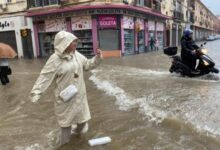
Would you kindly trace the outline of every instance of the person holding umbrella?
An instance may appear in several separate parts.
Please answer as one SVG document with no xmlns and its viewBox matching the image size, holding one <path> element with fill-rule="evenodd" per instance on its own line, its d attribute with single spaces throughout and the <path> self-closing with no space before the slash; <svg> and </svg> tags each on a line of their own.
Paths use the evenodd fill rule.
<svg viewBox="0 0 220 150">
<path fill-rule="evenodd" d="M 9 67 L 9 63 L 7 58 L 0 58 L 0 78 L 2 85 L 7 85 L 5 84 L 9 83 L 8 72 Z"/>
<path fill-rule="evenodd" d="M 8 59 L 11 58 L 15 58 L 13 57 L 17 56 L 16 52 L 14 51 L 12 47 L 6 44 L 2 43 L 0 43 L 0 78 L 2 85 L 5 85 L 10 82 L 8 76 L 9 75 L 11 74 L 11 68 L 10 68 Z"/>
</svg>

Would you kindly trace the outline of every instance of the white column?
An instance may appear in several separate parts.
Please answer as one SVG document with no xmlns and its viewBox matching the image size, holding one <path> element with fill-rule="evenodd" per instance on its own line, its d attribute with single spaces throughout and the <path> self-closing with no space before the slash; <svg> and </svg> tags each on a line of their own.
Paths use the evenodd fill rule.
<svg viewBox="0 0 220 150">
<path fill-rule="evenodd" d="M 35 59 L 37 56 L 36 50 L 35 39 L 34 32 L 33 23 L 33 19 L 29 17 L 26 18 L 28 28 L 31 29 L 32 45 L 33 45 L 33 52 Z"/>
</svg>

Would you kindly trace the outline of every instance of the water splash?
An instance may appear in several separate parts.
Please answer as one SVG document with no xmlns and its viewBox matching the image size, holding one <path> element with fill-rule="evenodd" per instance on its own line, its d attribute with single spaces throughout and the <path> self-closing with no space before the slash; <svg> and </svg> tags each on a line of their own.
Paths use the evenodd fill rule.
<svg viewBox="0 0 220 150">
<path fill-rule="evenodd" d="M 151 106 L 151 102 L 153 102 L 155 98 L 154 98 L 153 94 L 151 95 L 140 98 L 135 98 L 130 95 L 127 94 L 124 90 L 109 82 L 109 81 L 98 79 L 96 74 L 98 71 L 96 70 L 91 72 L 94 74 L 88 79 L 92 80 L 97 87 L 99 89 L 105 91 L 106 94 L 110 96 L 114 96 L 116 99 L 116 105 L 118 105 L 120 110 L 127 111 L 134 108 L 138 108 L 138 112 L 142 114 L 144 114 L 144 118 L 150 119 L 149 120 L 157 123 L 157 124 L 162 122 L 165 117 L 166 119 L 167 113 L 156 108 Z"/>
<path fill-rule="evenodd" d="M 193 108 L 191 106 L 192 102 L 190 99 L 188 104 L 183 102 L 181 107 L 178 102 L 176 106 L 174 98 L 167 96 L 161 95 L 158 97 L 154 96 L 154 93 L 137 98 L 127 93 L 121 88 L 116 85 L 114 80 L 112 81 L 113 77 L 117 79 L 117 77 L 123 75 L 127 76 L 131 75 L 135 77 L 141 73 L 141 77 L 143 74 L 148 75 L 153 73 L 157 75 L 166 75 L 166 73 L 161 73 L 158 71 L 152 71 L 127 67 L 124 71 L 123 68 L 118 69 L 117 67 L 112 69 L 112 66 L 110 70 L 106 71 L 100 70 L 92 70 L 92 76 L 88 79 L 92 80 L 98 89 L 105 91 L 106 95 L 113 96 L 117 99 L 115 103 L 119 107 L 120 110 L 127 111 L 134 108 L 138 109 L 139 113 L 143 114 L 143 118 L 156 123 L 157 124 L 163 122 L 164 119 L 169 118 L 179 118 L 183 119 L 186 124 L 191 124 L 195 130 L 196 130 L 200 133 L 219 135 L 219 130 L 212 127 L 203 123 L 200 123 L 191 117 L 195 115 L 192 110 L 193 109 L 197 110 L 198 107 L 196 102 L 195 106 L 197 107 Z M 218 82 L 219 80 L 215 81 L 209 79 L 214 76 L 207 75 L 209 76 L 204 76 L 200 78 L 179 78 L 182 80 L 198 81 L 207 82 Z M 105 73 L 108 74 L 107 80 L 103 79 Z M 187 117 L 187 112 L 193 112 Z M 111 76 L 111 74 L 115 74 L 119 76 Z M 144 80 L 144 77 L 140 78 Z M 117 81 L 116 79 L 116 83 L 118 83 Z"/>
<path fill-rule="evenodd" d="M 179 74 L 174 74 L 176 73 L 172 74 L 172 77 L 178 78 L 180 80 L 190 80 L 202 82 L 210 82 L 215 83 L 216 82 L 220 82 L 220 77 L 218 75 L 214 74 L 209 74 L 198 77 L 184 77 Z"/>
</svg>

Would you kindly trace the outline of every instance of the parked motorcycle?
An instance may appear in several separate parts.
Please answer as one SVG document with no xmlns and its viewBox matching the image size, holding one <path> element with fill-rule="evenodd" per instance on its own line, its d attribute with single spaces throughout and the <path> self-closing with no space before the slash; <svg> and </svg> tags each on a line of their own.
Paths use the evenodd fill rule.
<svg viewBox="0 0 220 150">
<path fill-rule="evenodd" d="M 215 64 L 213 60 L 207 55 L 207 51 L 209 51 L 203 47 L 203 45 L 201 45 L 201 47 L 199 49 L 195 50 L 198 57 L 197 57 L 199 62 L 196 68 L 197 71 L 198 69 L 198 72 L 192 72 L 190 68 L 181 61 L 181 57 L 177 55 L 176 56 L 178 48 L 176 47 L 168 47 L 164 49 L 164 54 L 168 55 L 172 60 L 172 62 L 171 66 L 169 70 L 172 73 L 177 73 L 182 75 L 183 76 L 196 77 L 211 73 L 219 73 L 219 71 L 216 67 L 215 69 Z M 206 44 L 205 42 L 204 44 Z"/>
</svg>

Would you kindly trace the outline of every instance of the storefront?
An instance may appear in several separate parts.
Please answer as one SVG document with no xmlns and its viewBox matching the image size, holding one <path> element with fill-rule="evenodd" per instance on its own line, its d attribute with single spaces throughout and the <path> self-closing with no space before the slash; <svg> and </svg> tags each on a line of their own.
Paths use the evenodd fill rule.
<svg viewBox="0 0 220 150">
<path fill-rule="evenodd" d="M 71 27 L 72 33 L 76 35 L 78 38 L 79 39 L 78 42 L 77 50 L 85 55 L 89 57 L 94 55 L 93 48 L 92 25 L 92 20 L 91 16 L 80 16 L 76 17 L 76 16 L 71 18 Z"/>
<path fill-rule="evenodd" d="M 38 56 L 40 57 L 49 56 L 54 50 L 53 44 L 54 36 L 57 32 L 61 30 L 65 30 L 74 33 L 79 39 L 77 50 L 79 51 L 88 57 L 94 56 L 98 47 L 103 50 L 104 57 L 109 57 L 114 56 L 119 57 L 122 55 L 128 55 L 138 53 L 142 53 L 146 51 L 146 45 L 148 45 L 148 39 L 149 35 L 153 34 L 154 38 L 156 33 L 155 28 L 155 21 L 153 21 L 154 16 L 161 23 L 165 22 L 166 17 L 160 14 L 144 12 L 146 10 L 138 10 L 140 13 L 135 12 L 136 7 L 131 6 L 127 9 L 128 6 L 120 6 L 110 5 L 105 8 L 98 8 L 99 6 L 81 6 L 77 7 L 81 10 L 80 12 L 72 11 L 65 11 L 65 8 L 54 12 L 46 13 L 48 12 L 40 13 L 31 13 L 26 16 L 33 17 L 35 29 L 35 33 L 37 33 L 35 38 L 40 40 L 35 42 L 38 43 Z M 151 24 L 148 24 L 148 19 L 151 18 Z M 149 34 L 148 28 L 151 32 Z"/>
<path fill-rule="evenodd" d="M 13 15 L 5 17 L 2 16 L 0 19 L 0 42 L 8 44 L 15 50 L 18 55 L 19 58 L 23 57 L 26 58 L 33 58 L 36 54 L 35 47 L 33 44 L 32 39 L 34 38 L 33 30 L 33 23 L 32 19 L 28 17 L 26 19 L 24 15 Z"/>
<path fill-rule="evenodd" d="M 15 17 L 0 18 L 0 42 L 8 44 L 17 52 L 19 57 L 21 57 L 23 56 L 22 47 L 22 43 L 20 34 L 20 30 L 24 25 L 24 16 L 13 16 Z"/>
<path fill-rule="evenodd" d="M 50 19 L 39 22 L 38 23 L 37 29 L 38 29 L 39 48 L 38 56 L 43 57 L 47 57 L 51 55 L 54 51 L 54 46 L 53 44 L 55 35 L 58 31 L 63 30 L 67 31 L 67 27 L 66 20 L 63 18 L 59 19 Z"/>
<path fill-rule="evenodd" d="M 118 15 L 97 15 L 98 27 L 98 34 L 99 48 L 103 50 L 104 51 L 120 51 L 121 47 L 120 34 L 120 16 Z"/>
</svg>

